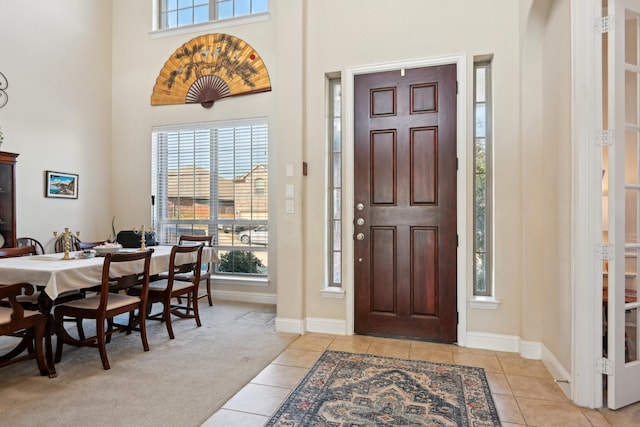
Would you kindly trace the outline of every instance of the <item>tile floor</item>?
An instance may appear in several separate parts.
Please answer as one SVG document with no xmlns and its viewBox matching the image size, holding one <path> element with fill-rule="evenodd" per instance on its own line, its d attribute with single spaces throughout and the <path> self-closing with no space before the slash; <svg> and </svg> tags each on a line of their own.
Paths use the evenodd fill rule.
<svg viewBox="0 0 640 427">
<path fill-rule="evenodd" d="M 577 427 L 604 426 L 640 426 L 640 403 L 618 411 L 596 410 L 577 407 L 566 398 L 541 361 L 522 359 L 519 354 L 457 347 L 452 345 L 359 336 L 338 336 L 310 333 L 300 337 L 294 342 L 248 384 L 224 404 L 203 426 L 207 427 L 222 426 L 241 426 L 245 427 L 262 426 L 277 409 L 313 365 L 325 349 L 365 353 L 386 356 L 459 364 L 484 368 L 503 427 L 518 426 L 573 426 Z"/>
</svg>

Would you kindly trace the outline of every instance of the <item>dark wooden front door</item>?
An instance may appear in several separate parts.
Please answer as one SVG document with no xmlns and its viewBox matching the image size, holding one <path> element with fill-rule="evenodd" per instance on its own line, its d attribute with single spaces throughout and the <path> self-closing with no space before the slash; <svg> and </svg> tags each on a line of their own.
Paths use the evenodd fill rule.
<svg viewBox="0 0 640 427">
<path fill-rule="evenodd" d="M 384 72 L 355 76 L 355 147 L 354 196 L 355 312 L 354 327 L 356 333 L 408 337 L 455 343 L 457 336 L 456 278 L 457 231 L 456 226 L 456 65 L 439 66 Z"/>
</svg>

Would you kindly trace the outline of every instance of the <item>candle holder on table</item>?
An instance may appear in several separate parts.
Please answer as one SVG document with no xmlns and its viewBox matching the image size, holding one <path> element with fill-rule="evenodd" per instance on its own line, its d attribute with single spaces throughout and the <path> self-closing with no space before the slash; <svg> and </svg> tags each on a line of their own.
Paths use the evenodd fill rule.
<svg viewBox="0 0 640 427">
<path fill-rule="evenodd" d="M 133 230 L 135 234 L 137 234 L 141 235 L 141 243 L 140 250 L 142 251 L 146 250 L 146 248 L 145 225 L 141 225 L 141 229 L 135 229 Z M 148 232 L 153 232 L 153 228 L 149 228 Z"/>
<path fill-rule="evenodd" d="M 68 227 L 64 227 L 64 232 L 59 233 L 58 231 L 53 231 L 54 238 L 58 239 L 58 234 L 60 234 L 61 238 L 64 239 L 64 255 L 62 260 L 67 260 L 74 259 L 69 256 L 70 248 L 70 244 L 73 234 Z M 76 230 L 75 234 L 76 238 L 79 238 L 80 232 Z"/>
</svg>

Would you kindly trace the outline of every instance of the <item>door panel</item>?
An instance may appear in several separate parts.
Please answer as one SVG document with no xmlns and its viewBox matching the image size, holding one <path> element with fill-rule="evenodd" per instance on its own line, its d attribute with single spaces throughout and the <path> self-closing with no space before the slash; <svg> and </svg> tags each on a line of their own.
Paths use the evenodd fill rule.
<svg viewBox="0 0 640 427">
<path fill-rule="evenodd" d="M 640 240 L 638 234 L 640 219 L 640 121 L 638 89 L 640 78 L 640 2 L 628 0 L 609 0 L 609 14 L 616 19 L 608 35 L 607 55 L 608 59 L 608 129 L 613 130 L 614 144 L 607 148 L 608 172 L 608 239 L 614 250 L 614 257 L 609 261 L 608 280 L 606 292 L 608 300 L 606 330 L 608 342 L 605 355 L 613 368 L 608 380 L 607 404 L 610 408 L 616 409 L 639 401 L 640 365 L 638 354 L 640 347 L 640 333 L 638 326 L 640 319 L 640 303 L 637 296 L 640 289 L 638 274 L 640 270 Z"/>
<path fill-rule="evenodd" d="M 354 173 L 355 239 L 355 318 L 354 329 L 356 333 L 411 337 L 454 343 L 457 330 L 456 283 L 456 65 L 444 65 L 410 70 L 386 72 L 355 76 L 355 169 Z"/>
</svg>

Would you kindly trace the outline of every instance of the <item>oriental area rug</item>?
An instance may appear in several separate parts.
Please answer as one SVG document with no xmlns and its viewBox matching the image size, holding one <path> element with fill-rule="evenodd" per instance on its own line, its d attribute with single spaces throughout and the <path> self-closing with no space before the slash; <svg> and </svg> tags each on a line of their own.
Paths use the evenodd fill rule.
<svg viewBox="0 0 640 427">
<path fill-rule="evenodd" d="M 501 426 L 484 371 L 480 368 L 431 362 L 384 357 L 371 355 L 326 350 L 302 381 L 266 424 L 266 426 L 376 426 L 380 425 L 411 426 Z"/>
</svg>

